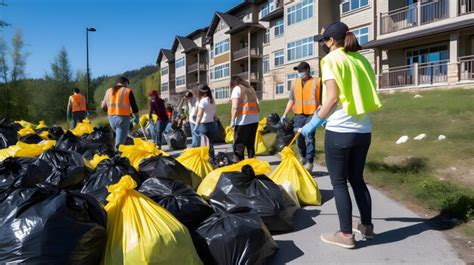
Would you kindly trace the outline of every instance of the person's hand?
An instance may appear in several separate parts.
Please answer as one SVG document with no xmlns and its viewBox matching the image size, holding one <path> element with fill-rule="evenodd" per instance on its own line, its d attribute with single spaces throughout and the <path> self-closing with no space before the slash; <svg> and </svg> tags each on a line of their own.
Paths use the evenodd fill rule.
<svg viewBox="0 0 474 265">
<path fill-rule="evenodd" d="M 287 118 L 285 114 L 284 113 L 281 117 L 280 121 L 282 124 L 286 122 Z"/>
<path fill-rule="evenodd" d="M 139 122 L 139 118 L 137 114 L 134 114 L 132 121 L 134 124 L 138 124 Z"/>
<path fill-rule="evenodd" d="M 192 134 L 195 134 L 193 135 L 199 136 L 200 134 L 197 127 L 199 126 L 196 126 L 193 131 Z"/>
<path fill-rule="evenodd" d="M 233 119 L 230 124 L 230 128 L 234 129 L 235 128 L 235 124 Z"/>
<path fill-rule="evenodd" d="M 307 137 L 315 132 L 316 128 L 322 125 L 325 121 L 326 120 L 322 119 L 318 116 L 318 112 L 315 112 L 310 121 L 304 126 L 298 130 L 299 133 L 305 137 Z"/>
</svg>

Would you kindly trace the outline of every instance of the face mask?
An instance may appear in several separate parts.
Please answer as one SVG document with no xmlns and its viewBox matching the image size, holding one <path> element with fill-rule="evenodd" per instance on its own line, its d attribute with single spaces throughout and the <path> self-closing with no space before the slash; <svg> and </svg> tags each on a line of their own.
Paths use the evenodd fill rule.
<svg viewBox="0 0 474 265">
<path fill-rule="evenodd" d="M 330 49 L 324 42 L 321 46 L 322 51 L 326 54 L 330 53 Z"/>
<path fill-rule="evenodd" d="M 304 78 L 306 76 L 306 72 L 298 72 L 298 77 L 300 78 Z"/>
</svg>

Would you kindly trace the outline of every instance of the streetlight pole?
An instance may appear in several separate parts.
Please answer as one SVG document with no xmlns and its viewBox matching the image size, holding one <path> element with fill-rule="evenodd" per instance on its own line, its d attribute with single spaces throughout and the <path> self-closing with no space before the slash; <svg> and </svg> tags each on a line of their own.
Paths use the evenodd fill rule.
<svg viewBox="0 0 474 265">
<path fill-rule="evenodd" d="M 88 37 L 88 33 L 91 32 L 96 32 L 96 29 L 94 28 L 86 28 L 86 51 L 87 69 L 87 85 L 86 98 L 86 102 L 89 103 L 89 94 L 90 80 L 89 63 L 89 52 Z"/>
</svg>

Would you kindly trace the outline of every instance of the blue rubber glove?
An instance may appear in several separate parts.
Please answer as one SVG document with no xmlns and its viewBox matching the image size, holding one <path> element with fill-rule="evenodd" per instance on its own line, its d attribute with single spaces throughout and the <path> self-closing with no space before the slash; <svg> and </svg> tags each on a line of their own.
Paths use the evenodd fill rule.
<svg viewBox="0 0 474 265">
<path fill-rule="evenodd" d="M 314 134 L 316 128 L 324 124 L 325 120 L 320 118 L 318 115 L 318 112 L 315 112 L 313 116 L 309 122 L 302 128 L 299 130 L 301 134 L 305 137 L 307 137 L 311 134 Z"/>
<path fill-rule="evenodd" d="M 286 116 L 287 115 L 282 115 L 280 121 L 281 123 L 285 123 L 287 119 Z"/>
</svg>

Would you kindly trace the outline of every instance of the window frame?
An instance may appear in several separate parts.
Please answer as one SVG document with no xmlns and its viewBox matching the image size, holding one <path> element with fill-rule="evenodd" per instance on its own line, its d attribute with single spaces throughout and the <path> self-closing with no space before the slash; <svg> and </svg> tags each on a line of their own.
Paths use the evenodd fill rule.
<svg viewBox="0 0 474 265">
<path fill-rule="evenodd" d="M 219 87 L 215 89 L 214 90 L 214 98 L 217 100 L 226 99 L 230 98 L 230 87 L 228 86 L 224 86 L 226 87 Z M 222 98 L 221 96 L 222 94 Z"/>
<path fill-rule="evenodd" d="M 314 42 L 313 37 L 305 37 L 305 38 L 297 40 L 290 42 L 287 43 L 287 61 L 289 62 L 306 58 L 310 57 L 314 55 Z M 298 56 L 298 53 L 300 53 L 300 56 Z M 306 50 L 306 54 L 305 56 L 305 52 Z M 300 49 L 302 50 L 297 50 Z"/>
<path fill-rule="evenodd" d="M 160 90 L 161 92 L 165 92 L 169 91 L 169 82 L 165 82 L 161 84 Z"/>
<path fill-rule="evenodd" d="M 185 66 L 186 65 L 186 61 L 185 57 L 181 57 L 183 58 L 176 59 L 175 64 L 175 69 L 178 69 Z"/>
<path fill-rule="evenodd" d="M 357 39 L 360 45 L 362 45 L 368 43 L 370 40 L 370 30 L 368 25 L 364 26 L 363 26 L 356 28 L 355 28 L 350 31 L 353 32 Z M 362 43 L 360 40 L 360 38 L 363 36 L 367 36 L 367 42 Z M 362 34 L 360 33 L 362 29 L 367 29 L 367 33 Z"/>
<path fill-rule="evenodd" d="M 284 35 L 285 31 L 285 25 L 284 18 L 280 18 L 274 21 L 274 36 L 276 37 L 280 37 Z M 277 33 L 278 31 L 278 35 Z"/>
<path fill-rule="evenodd" d="M 273 54 L 273 64 L 274 68 L 280 67 L 284 65 L 285 63 L 285 50 L 283 49 L 275 51 L 271 54 Z M 282 55 L 277 57 L 277 53 L 280 54 Z M 277 58 L 279 61 L 278 65 L 277 63 Z M 281 58 L 281 63 L 280 61 Z"/>
<path fill-rule="evenodd" d="M 175 86 L 178 87 L 185 86 L 186 84 L 186 74 L 176 77 L 175 82 Z M 183 83 L 179 85 L 178 84 L 179 81 L 182 81 Z"/>
<path fill-rule="evenodd" d="M 214 44 L 213 51 L 213 56 L 216 57 L 229 51 L 230 49 L 230 41 L 229 39 L 225 39 L 225 40 L 220 41 Z"/>
<path fill-rule="evenodd" d="M 340 6 L 341 14 L 344 15 L 367 7 L 370 6 L 370 0 L 345 0 L 341 2 Z M 353 3 L 354 3 L 356 2 L 358 3 L 358 7 L 353 8 Z M 344 11 L 344 5 L 345 5 L 348 4 L 348 8 L 347 11 Z M 363 5 L 362 6 L 362 1 L 366 1 L 367 3 Z"/>
<path fill-rule="evenodd" d="M 262 64 L 262 68 L 263 74 L 267 74 L 269 73 L 271 69 L 270 64 L 271 66 L 270 61 L 270 55 L 266 55 L 263 57 Z"/>
<path fill-rule="evenodd" d="M 285 93 L 285 84 L 283 83 L 277 83 L 275 86 L 275 94 L 280 95 Z M 282 89 L 280 90 L 279 91 L 279 86 Z"/>
<path fill-rule="evenodd" d="M 294 25 L 301 22 L 311 18 L 314 16 L 314 0 L 303 0 L 303 1 L 295 5 L 291 6 L 287 8 L 287 25 L 289 26 Z"/>
<path fill-rule="evenodd" d="M 210 73 L 210 79 L 213 80 L 218 80 L 229 77 L 230 75 L 230 63 L 228 62 L 223 64 L 222 64 L 212 67 Z M 222 73 L 222 76 L 216 78 L 216 72 L 218 71 Z M 227 72 L 227 74 L 225 73 Z M 227 71 L 226 70 L 227 68 Z"/>
<path fill-rule="evenodd" d="M 170 74 L 169 73 L 169 66 L 167 66 L 165 67 L 160 70 L 160 75 L 163 76 Z M 165 72 L 167 73 L 164 73 Z"/>
</svg>

